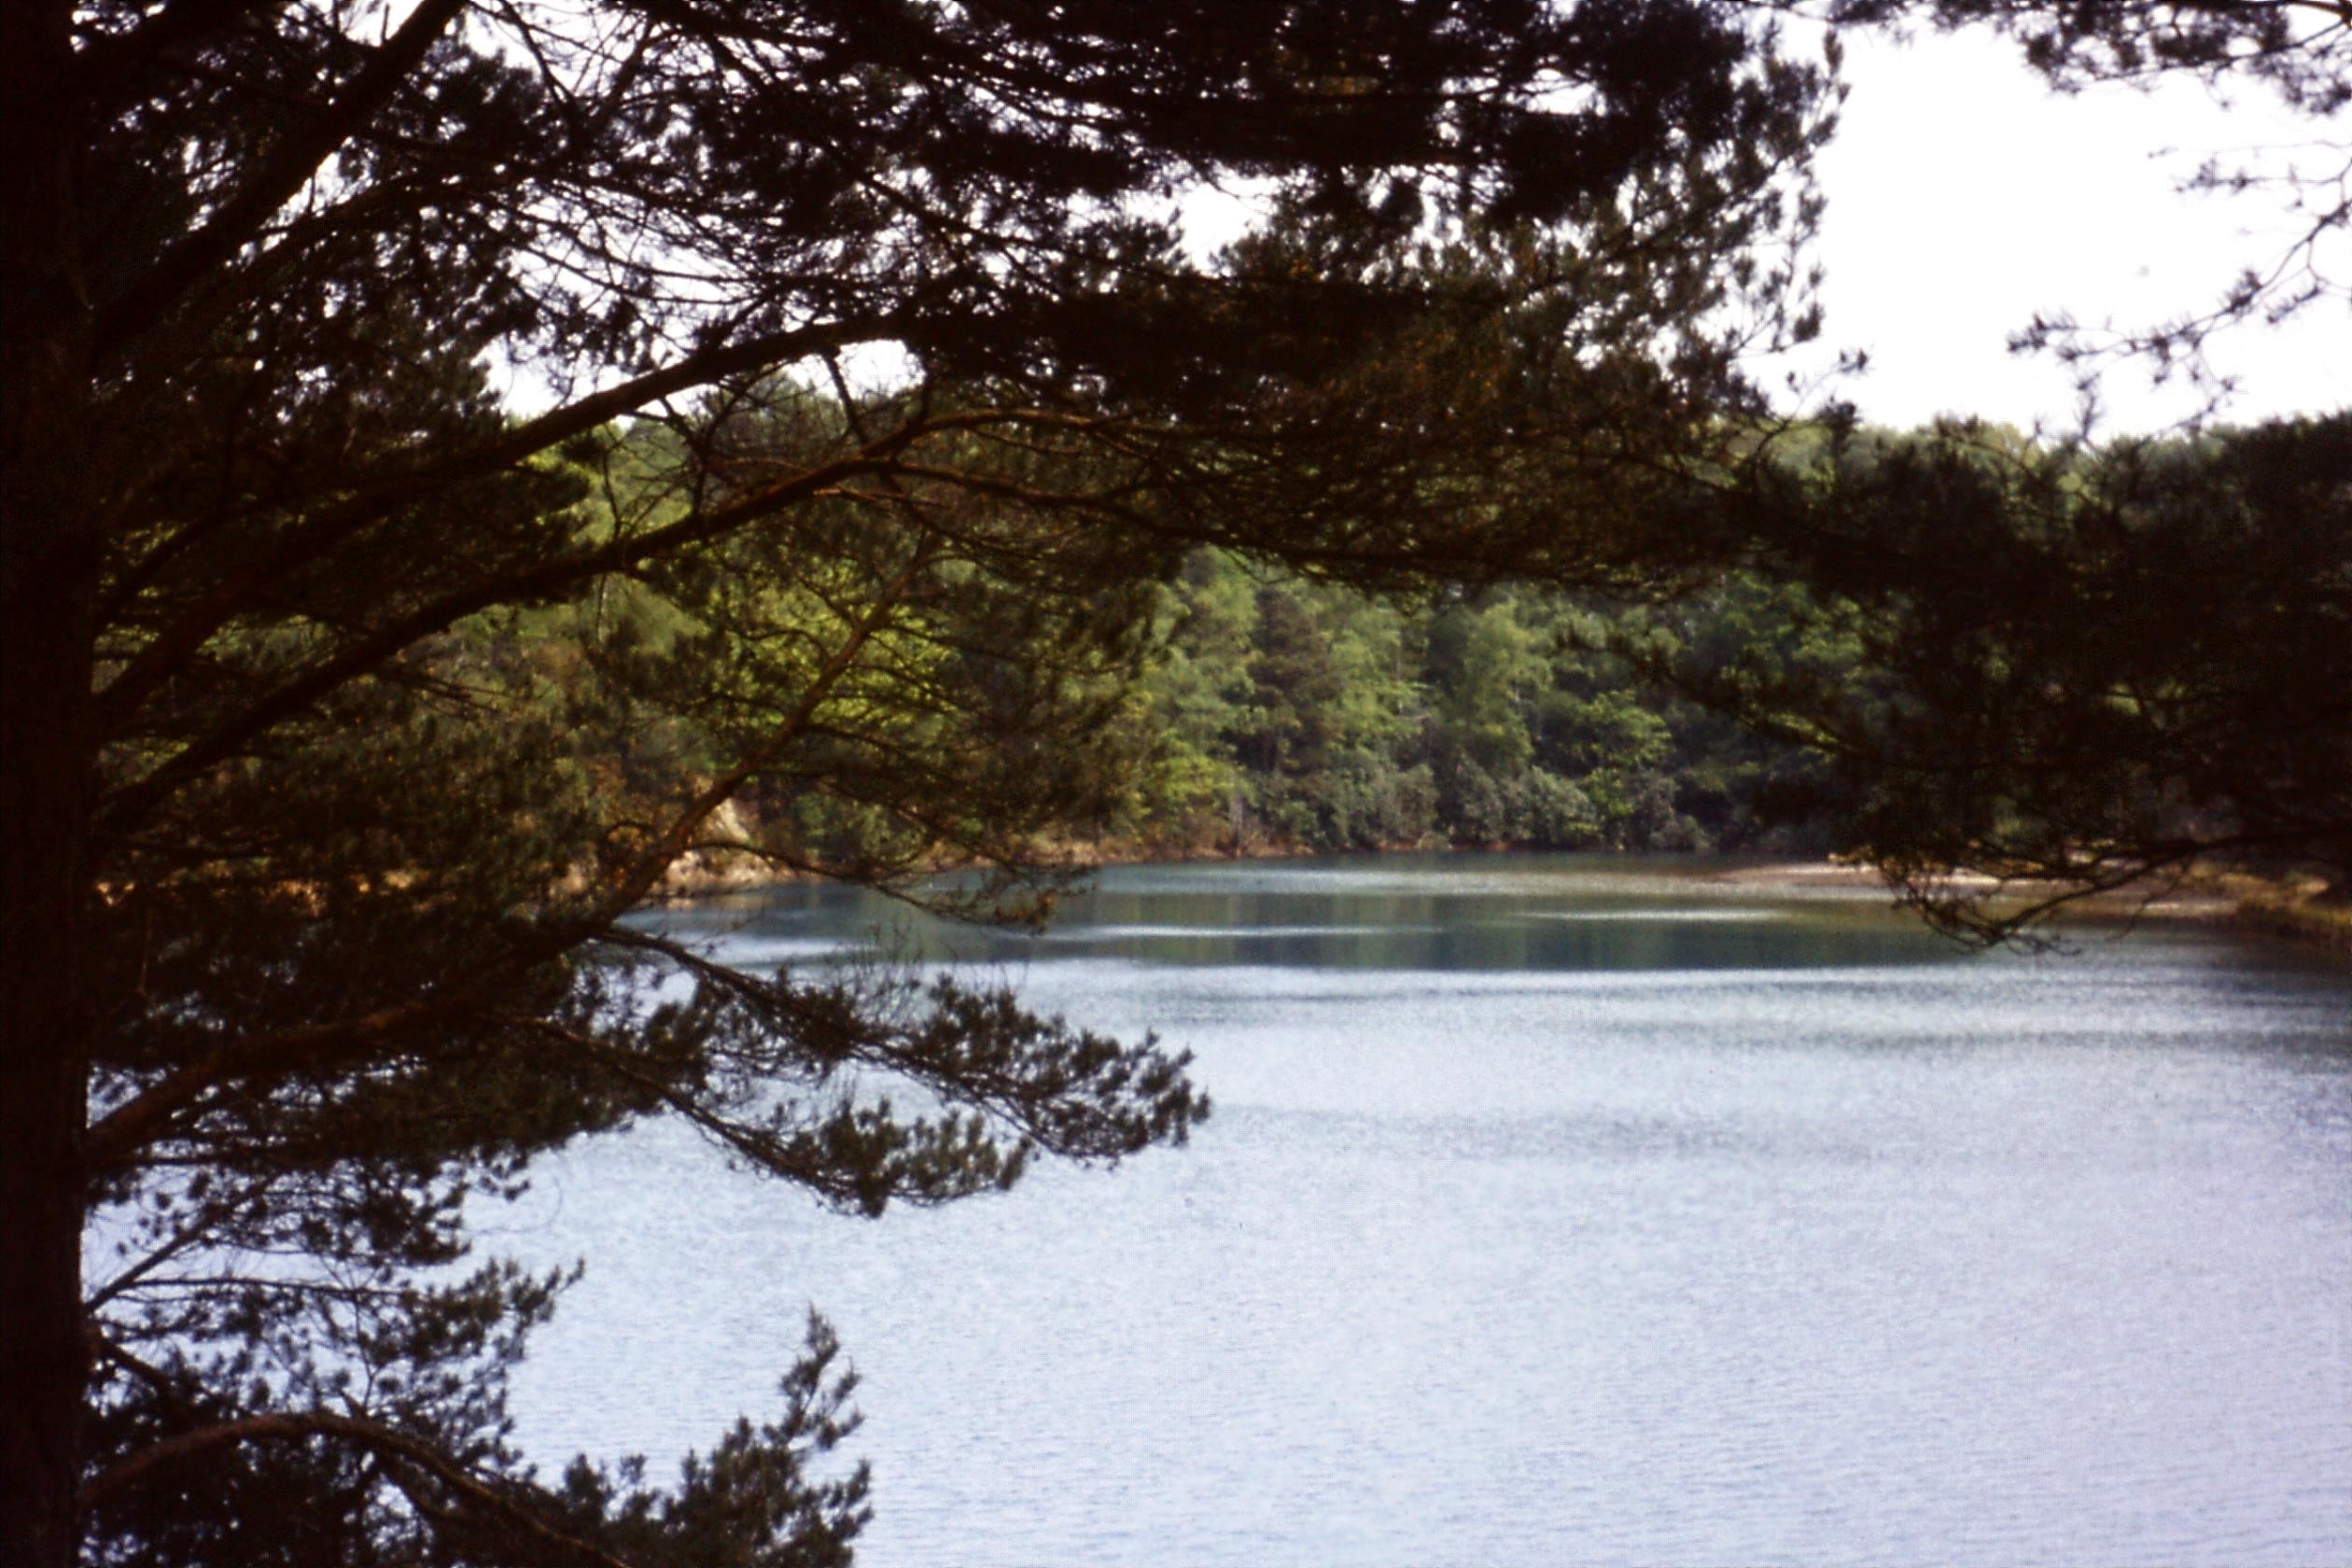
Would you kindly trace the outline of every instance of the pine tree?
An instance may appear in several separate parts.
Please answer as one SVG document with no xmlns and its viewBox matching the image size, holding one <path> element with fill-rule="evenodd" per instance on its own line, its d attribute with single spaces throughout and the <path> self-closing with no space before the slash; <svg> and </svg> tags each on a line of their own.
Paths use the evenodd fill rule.
<svg viewBox="0 0 2352 1568">
<path fill-rule="evenodd" d="M 950 985 L 738 975 L 623 921 L 686 856 L 725 852 L 895 885 L 943 858 L 1029 877 L 1036 830 L 1098 790 L 1087 693 L 1132 652 L 1146 584 L 1192 543 L 1228 543 L 1365 583 L 1569 568 L 1635 539 L 1717 463 L 1743 345 L 1805 326 L 1804 280 L 1776 259 L 1813 221 L 1803 159 L 1826 128 L 1827 73 L 1783 57 L 1745 6 L 1708 3 L 932 4 L 918 0 L 26 1 L 0 9 L 0 478 L 4 719 L 0 1118 L 0 1549 L 11 1562 L 838 1562 L 864 1510 L 862 1477 L 819 1463 L 852 1421 L 834 1345 L 819 1329 L 770 1420 L 727 1434 L 668 1491 L 620 1470 L 534 1481 L 507 1440 L 499 1380 L 562 1284 L 465 1258 L 464 1205 L 511 1190 L 540 1150 L 654 1113 L 686 1118 L 730 1155 L 857 1213 L 1000 1187 L 1036 1152 L 1104 1161 L 1181 1137 L 1204 1109 L 1180 1062 Z M 1183 193 L 1222 180 L 1264 194 L 1262 217 L 1213 257 L 1182 234 Z"/>
</svg>

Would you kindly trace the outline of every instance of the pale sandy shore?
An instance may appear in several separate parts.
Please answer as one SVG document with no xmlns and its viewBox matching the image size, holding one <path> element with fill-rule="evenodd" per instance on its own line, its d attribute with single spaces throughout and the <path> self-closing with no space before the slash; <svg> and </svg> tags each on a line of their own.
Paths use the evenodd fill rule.
<svg viewBox="0 0 2352 1568">
<path fill-rule="evenodd" d="M 2128 912 L 2165 917 L 2210 918 L 2233 914 L 2246 894 L 2209 881 L 2162 882 L 2153 879 L 2071 901 L 2065 908 L 2106 917 Z M 1709 879 L 1746 887 L 1794 891 L 1820 889 L 1886 888 L 1883 876 L 1869 864 L 1835 860 L 1786 861 L 1723 869 Z M 2026 903 L 2057 890 L 2055 883 L 2002 881 L 1980 873 L 1957 872 L 1939 879 L 1955 892 L 1984 894 L 2004 902 Z"/>
<path fill-rule="evenodd" d="M 2203 922 L 2257 931 L 2305 944 L 2352 954 L 2352 911 L 2317 900 L 2317 884 L 2293 884 L 2237 873 L 2166 880 L 2153 879 L 2069 901 L 2052 912 L 2051 923 L 2062 926 L 2071 920 L 2149 920 Z M 1887 888 L 1880 873 L 1866 864 L 1832 860 L 1783 861 L 1720 869 L 1706 878 L 1756 890 L 1799 895 Z M 2002 883 L 1992 876 L 1963 872 L 1944 879 L 1955 891 L 1985 893 L 1996 908 L 2005 903 L 2023 905 L 2057 889 L 2051 883 Z"/>
<path fill-rule="evenodd" d="M 2202 883 L 2169 885 L 2152 880 L 2071 901 L 2067 907 L 2106 915 L 2129 911 L 2159 916 L 2207 917 L 2235 909 L 2239 896 L 2218 886 Z M 1705 879 L 1762 889 L 1791 891 L 1889 888 L 1883 875 L 1866 863 L 1834 860 L 1785 861 L 1728 868 L 1708 875 Z M 1956 872 L 1939 880 L 1954 892 L 1986 895 L 2006 901 L 2028 902 L 2058 889 L 2054 883 L 2010 882 L 1974 872 Z"/>
</svg>

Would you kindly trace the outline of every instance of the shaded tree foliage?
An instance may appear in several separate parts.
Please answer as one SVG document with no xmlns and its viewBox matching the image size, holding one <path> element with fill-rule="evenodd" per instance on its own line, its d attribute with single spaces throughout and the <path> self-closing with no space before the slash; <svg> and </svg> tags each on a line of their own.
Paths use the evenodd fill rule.
<svg viewBox="0 0 2352 1568">
<path fill-rule="evenodd" d="M 1990 941 L 2022 931 L 2063 901 L 2202 864 L 2320 875 L 2341 899 L 2352 886 L 2352 417 L 2336 414 L 2182 441 L 2121 442 L 2094 452 L 1961 424 L 1907 438 L 1846 433 L 1794 475 L 1809 492 L 1790 506 L 1770 553 L 1802 597 L 1790 612 L 1859 650 L 1853 665 L 1766 665 L 1743 655 L 1664 660 L 1706 700 L 1834 763 L 1821 805 L 1840 819 L 1846 835 L 1939 925 Z M 2026 886 L 2023 901 L 2003 901 L 1949 876 L 1963 868 Z"/>
<path fill-rule="evenodd" d="M 1827 75 L 1782 56 L 1749 7 L 1717 3 L 874 4 L 866 0 L 30 0 L 1 9 L 0 319 L 0 814 L 6 820 L 0 1086 L 0 1548 L 14 1561 L 836 1562 L 863 1516 L 863 1477 L 824 1458 L 853 1421 L 832 1340 L 817 1330 L 771 1421 L 728 1434 L 665 1489 L 625 1468 L 536 1478 L 508 1441 L 500 1379 L 561 1285 L 467 1258 L 466 1209 L 511 1190 L 537 1152 L 654 1113 L 688 1118 L 730 1155 L 856 1212 L 1000 1187 L 1034 1151 L 1106 1160 L 1180 1137 L 1204 1108 L 1175 1060 L 953 987 L 735 974 L 624 921 L 685 855 L 724 851 L 894 885 L 943 857 L 1029 876 L 1038 831 L 1100 791 L 1095 693 L 1134 652 L 1142 581 L 1197 542 L 1228 543 L 1363 583 L 1614 571 L 1708 509 L 1746 345 L 1806 329 L 1804 157 L 1826 129 Z M 1263 218 L 1213 259 L 1184 243 L 1178 197 L 1218 179 L 1264 192 Z M 508 413 L 493 378 L 521 374 L 539 413 Z"/>
</svg>

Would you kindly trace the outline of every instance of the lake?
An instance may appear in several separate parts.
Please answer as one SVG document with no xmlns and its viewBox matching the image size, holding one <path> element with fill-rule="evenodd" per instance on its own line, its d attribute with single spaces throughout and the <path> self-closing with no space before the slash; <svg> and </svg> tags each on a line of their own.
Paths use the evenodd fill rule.
<svg viewBox="0 0 2352 1568">
<path fill-rule="evenodd" d="M 1217 1112 L 1190 1144 L 1105 1171 L 1045 1167 L 1012 1195 L 859 1223 L 742 1174 L 667 1123 L 586 1143 L 544 1165 L 529 1199 L 489 1219 L 489 1246 L 541 1262 L 586 1256 L 591 1270 L 516 1376 L 520 1440 L 551 1467 L 573 1450 L 673 1458 L 772 1402 L 812 1303 L 836 1324 L 860 1371 L 877 1517 L 859 1547 L 867 1564 L 1319 1564 L 1698 1561 L 2302 1564 L 2352 1561 L 2352 965 L 2194 928 L 2079 929 L 2063 954 L 1963 956 L 1859 889 L 1793 891 L 1723 878 L 1719 862 L 1532 856 L 1405 857 L 1112 869 L 1040 939 L 944 930 L 841 890 L 794 888 L 670 912 L 661 923 L 756 966 L 874 945 L 945 956 L 1017 982 L 1032 1006 L 1191 1049 Z"/>
</svg>

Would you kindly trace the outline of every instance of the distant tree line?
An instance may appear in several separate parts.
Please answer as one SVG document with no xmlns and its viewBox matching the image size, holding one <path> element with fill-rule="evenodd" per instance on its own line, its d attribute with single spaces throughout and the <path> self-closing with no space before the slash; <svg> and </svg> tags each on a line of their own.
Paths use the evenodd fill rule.
<svg viewBox="0 0 2352 1568">
<path fill-rule="evenodd" d="M 1041 597 L 973 543 L 1004 519 L 968 497 L 908 488 L 901 500 L 952 523 L 961 544 L 927 564 L 937 576 L 866 637 L 863 671 L 845 687 L 857 719 L 802 737 L 803 755 L 748 776 L 690 848 L 699 865 L 878 879 L 949 865 L 1079 863 L 1107 853 L 1176 855 L 1450 847 L 1654 850 L 1755 849 L 1818 853 L 1834 844 L 1832 824 L 1815 808 L 1827 777 L 1819 755 L 1708 707 L 1666 678 L 1664 658 L 1858 680 L 1859 644 L 1796 590 L 1746 570 L 1719 572 L 1685 594 L 1644 601 L 1519 581 L 1379 594 L 1261 556 L 1209 544 L 1134 561 L 1070 595 Z M 689 573 L 654 568 L 606 582 L 589 598 L 474 617 L 451 633 L 448 678 L 570 738 L 569 757 L 549 760 L 552 783 L 617 817 L 652 813 L 664 795 L 707 785 L 807 679 L 805 650 L 837 637 L 844 607 L 864 604 L 904 553 L 855 507 L 840 507 L 831 525 L 794 536 L 791 569 L 752 540 Z M 579 447 L 585 530 L 603 538 L 659 527 L 714 454 L 685 452 L 665 427 L 649 422 Z M 790 451 L 800 425 L 846 417 L 829 393 L 781 386 L 736 417 L 725 441 L 735 462 Z"/>
<path fill-rule="evenodd" d="M 1134 784 L 1107 825 L 1110 837 L 1175 850 L 1346 849 L 1445 846 L 1633 849 L 1825 848 L 1825 825 L 1774 818 L 1771 805 L 1819 767 L 1803 749 L 1757 735 L 1636 669 L 1631 649 L 1738 647 L 1747 657 L 1853 666 L 1855 650 L 1798 623 L 1784 594 L 1744 574 L 1677 604 L 1630 607 L 1592 595 L 1507 584 L 1397 602 L 1202 551 L 1189 557 L 1164 591 L 1159 642 L 1123 714 L 1137 753 Z"/>
<path fill-rule="evenodd" d="M 955 745 L 868 710 L 868 730 L 896 735 L 879 777 L 916 780 L 935 807 L 968 797 L 1003 860 L 1444 847 L 1850 853 L 1879 867 L 1924 914 L 1973 940 L 2009 936 L 2066 899 L 2204 864 L 2352 881 L 2352 423 L 2342 414 L 2205 435 L 2088 446 L 1964 421 L 1905 433 L 1826 422 L 1763 434 L 1720 533 L 1694 565 L 1631 589 L 1503 580 L 1379 594 L 1267 557 L 1204 544 L 1161 559 L 1149 581 L 1098 584 L 1076 621 L 1014 633 L 1005 595 L 974 605 L 973 623 L 1000 627 L 995 708 L 965 715 Z M 736 797 L 736 847 L 778 867 L 868 875 L 973 855 L 931 815 L 900 820 L 791 774 L 749 781 Z M 683 710 L 649 711 L 612 733 L 643 788 L 714 767 L 728 749 Z M 740 661 L 744 623 L 631 585 L 598 605 L 636 604 L 616 648 L 707 644 Z M 621 442 L 642 476 L 659 472 L 661 437 L 640 430 Z M 2029 896 L 1994 899 L 1955 866 L 2024 885 Z M 542 626 L 546 647 L 596 644 L 564 622 Z"/>
</svg>

